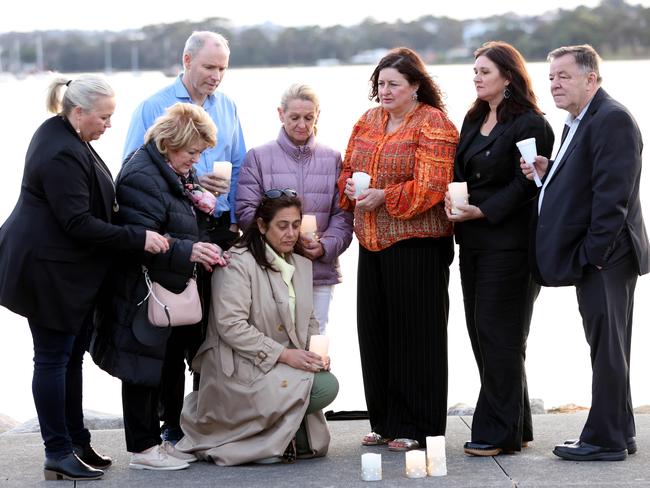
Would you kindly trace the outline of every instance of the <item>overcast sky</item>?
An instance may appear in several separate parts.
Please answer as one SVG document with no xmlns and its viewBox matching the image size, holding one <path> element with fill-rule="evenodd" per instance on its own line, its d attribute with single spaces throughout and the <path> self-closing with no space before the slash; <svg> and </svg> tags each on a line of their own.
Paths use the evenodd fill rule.
<svg viewBox="0 0 650 488">
<path fill-rule="evenodd" d="M 140 27 L 144 25 L 189 20 L 194 21 L 216 16 L 230 19 L 236 27 L 270 22 L 285 26 L 355 24 L 368 17 L 382 21 L 393 22 L 399 19 L 406 21 L 414 20 L 423 15 L 447 16 L 459 19 L 474 18 L 509 12 L 525 15 L 539 14 L 559 8 L 572 9 L 579 5 L 596 6 L 600 0 L 482 0 L 478 1 L 446 0 L 442 1 L 426 0 L 313 0 L 309 1 L 267 0 L 112 0 L 4 0 L 0 9 L 0 32 L 64 29 L 97 30 L 120 30 Z M 628 3 L 650 6 L 650 0 L 633 0 Z"/>
</svg>

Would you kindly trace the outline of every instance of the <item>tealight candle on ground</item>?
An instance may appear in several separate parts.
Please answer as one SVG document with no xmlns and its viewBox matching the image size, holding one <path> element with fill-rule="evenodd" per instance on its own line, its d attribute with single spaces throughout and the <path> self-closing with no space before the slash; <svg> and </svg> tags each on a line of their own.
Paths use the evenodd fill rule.
<svg viewBox="0 0 650 488">
<path fill-rule="evenodd" d="M 365 481 L 378 481 L 382 480 L 382 475 L 381 454 L 370 453 L 366 453 L 361 456 L 361 479 Z"/>
<path fill-rule="evenodd" d="M 451 214 L 455 215 L 461 213 L 456 206 L 461 205 L 466 205 L 468 202 L 468 195 L 467 182 L 452 182 L 448 184 L 448 190 L 450 194 L 452 203 Z"/>
<path fill-rule="evenodd" d="M 328 356 L 329 337 L 324 335 L 312 335 L 310 338 L 309 351 L 313 352 L 321 356 L 322 359 Z"/>
<path fill-rule="evenodd" d="M 317 226 L 317 221 L 315 215 L 308 214 L 304 214 L 302 218 L 300 230 L 301 234 L 310 239 L 314 240 L 316 236 Z"/>
<path fill-rule="evenodd" d="M 447 475 L 446 463 L 445 440 L 445 436 L 433 436 L 429 437 L 426 437 L 427 459 L 427 474 L 430 476 L 443 476 Z"/>
<path fill-rule="evenodd" d="M 213 164 L 213 174 L 221 178 L 225 179 L 229 181 L 231 180 L 232 168 L 232 163 L 228 161 L 215 161 Z"/>
<path fill-rule="evenodd" d="M 406 466 L 405 471 L 407 478 L 421 478 L 426 477 L 427 473 L 426 464 L 426 456 L 424 451 L 420 450 L 413 450 L 405 452 L 405 460 Z"/>
</svg>

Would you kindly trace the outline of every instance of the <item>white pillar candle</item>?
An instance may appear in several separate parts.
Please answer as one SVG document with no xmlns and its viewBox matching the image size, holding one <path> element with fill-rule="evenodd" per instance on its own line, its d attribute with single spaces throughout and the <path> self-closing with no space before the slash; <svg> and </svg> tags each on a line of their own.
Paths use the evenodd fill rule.
<svg viewBox="0 0 650 488">
<path fill-rule="evenodd" d="M 446 463 L 445 440 L 445 436 L 436 436 L 432 437 L 426 437 L 427 459 L 427 474 L 430 476 L 443 476 L 447 475 Z"/>
<path fill-rule="evenodd" d="M 361 456 L 361 479 L 365 481 L 378 481 L 382 480 L 382 473 L 381 454 L 370 453 L 366 453 Z"/>
<path fill-rule="evenodd" d="M 230 182 L 232 171 L 232 163 L 228 161 L 215 161 L 213 164 L 213 174 L 221 178 L 226 179 Z"/>
<path fill-rule="evenodd" d="M 426 456 L 424 451 L 420 450 L 413 450 L 405 452 L 405 460 L 406 466 L 405 471 L 407 478 L 421 478 L 426 477 L 427 473 L 426 464 Z"/>
<path fill-rule="evenodd" d="M 301 234 L 302 234 L 309 239 L 314 240 L 316 236 L 317 228 L 317 221 L 315 215 L 308 214 L 304 214 L 302 218 L 300 230 Z"/>
<path fill-rule="evenodd" d="M 468 203 L 468 191 L 466 182 L 453 182 L 448 184 L 448 189 L 451 197 L 452 203 L 451 213 L 455 215 L 460 213 L 456 205 L 464 205 Z"/>
<path fill-rule="evenodd" d="M 355 185 L 355 199 L 359 197 L 363 191 L 369 188 L 371 177 L 370 175 L 364 172 L 355 172 L 351 175 Z"/>
<path fill-rule="evenodd" d="M 329 337 L 324 335 L 312 335 L 310 338 L 309 351 L 313 352 L 321 356 L 321 358 L 325 358 L 328 354 L 329 341 Z"/>
</svg>

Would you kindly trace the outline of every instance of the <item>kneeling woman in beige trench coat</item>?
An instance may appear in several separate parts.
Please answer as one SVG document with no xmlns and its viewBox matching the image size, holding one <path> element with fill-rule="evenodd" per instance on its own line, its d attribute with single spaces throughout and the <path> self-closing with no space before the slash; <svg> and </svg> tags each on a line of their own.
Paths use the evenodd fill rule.
<svg viewBox="0 0 650 488">
<path fill-rule="evenodd" d="M 296 458 L 325 456 L 331 438 L 321 409 L 332 402 L 338 392 L 338 381 L 329 371 L 329 360 L 306 350 L 312 334 L 318 334 L 319 326 L 313 314 L 311 262 L 298 254 L 301 216 L 301 203 L 294 190 L 267 190 L 256 212 L 255 219 L 231 251 L 230 266 L 215 270 L 212 280 L 212 299 L 207 336 L 193 362 L 193 368 L 200 376 L 200 388 L 186 397 L 181 419 L 181 426 L 185 436 L 175 447 L 220 465 L 234 465 L 252 462 L 291 462 Z"/>
</svg>

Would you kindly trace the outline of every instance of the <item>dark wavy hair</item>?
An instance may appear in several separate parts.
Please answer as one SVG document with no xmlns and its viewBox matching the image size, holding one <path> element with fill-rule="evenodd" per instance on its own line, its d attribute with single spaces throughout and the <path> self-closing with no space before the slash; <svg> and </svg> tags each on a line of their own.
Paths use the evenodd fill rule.
<svg viewBox="0 0 650 488">
<path fill-rule="evenodd" d="M 380 101 L 378 94 L 378 81 L 379 73 L 384 69 L 389 68 L 393 68 L 403 75 L 411 85 L 418 84 L 417 96 L 419 101 L 446 112 L 441 89 L 433 80 L 427 71 L 424 63 L 418 54 L 414 51 L 405 47 L 393 48 L 387 55 L 381 59 L 370 77 L 371 87 L 368 99 L 378 102 Z"/>
<path fill-rule="evenodd" d="M 243 232 L 242 236 L 234 243 L 234 247 L 248 247 L 258 265 L 263 268 L 269 268 L 273 269 L 266 256 L 266 241 L 264 236 L 260 231 L 256 220 L 259 218 L 268 226 L 277 213 L 284 208 L 296 207 L 299 211 L 302 218 L 302 204 L 300 198 L 296 196 L 294 197 L 283 194 L 279 197 L 275 198 L 270 198 L 263 196 L 255 212 L 253 220 Z M 299 238 L 294 247 L 293 252 L 303 255 L 303 248 Z"/>
<path fill-rule="evenodd" d="M 509 44 L 502 41 L 490 41 L 485 43 L 474 52 L 475 59 L 481 56 L 485 56 L 495 64 L 500 74 L 510 82 L 508 86 L 510 94 L 509 98 L 504 98 L 497 108 L 497 122 L 504 122 L 519 114 L 531 110 L 540 115 L 544 115 L 537 103 L 537 98 L 532 88 L 532 84 L 526 68 L 526 61 L 519 51 Z M 477 98 L 466 115 L 471 121 L 485 116 L 490 110 L 488 102 Z"/>
</svg>

